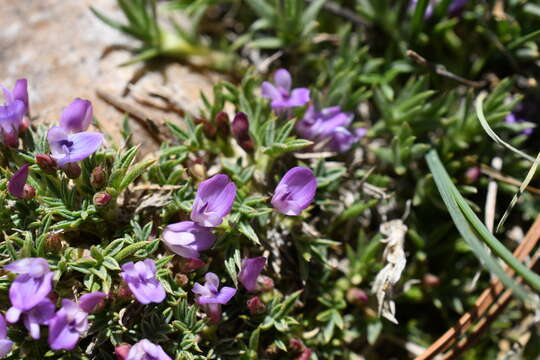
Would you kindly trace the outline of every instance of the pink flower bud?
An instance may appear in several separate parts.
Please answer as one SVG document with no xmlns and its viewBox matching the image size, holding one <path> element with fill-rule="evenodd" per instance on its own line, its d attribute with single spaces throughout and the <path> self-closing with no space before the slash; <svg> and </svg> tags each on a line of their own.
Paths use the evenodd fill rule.
<svg viewBox="0 0 540 360">
<path fill-rule="evenodd" d="M 255 296 L 247 300 L 247 307 L 251 315 L 256 315 L 264 313 L 266 310 L 266 306 L 262 301 L 259 296 Z"/>
<path fill-rule="evenodd" d="M 112 198 L 112 197 L 109 193 L 105 192 L 99 192 L 95 194 L 93 198 L 93 202 L 96 206 L 101 207 L 108 205 Z"/>
<path fill-rule="evenodd" d="M 57 171 L 57 166 L 56 162 L 53 158 L 48 155 L 44 154 L 38 154 L 35 159 L 36 163 L 40 168 L 42 171 L 48 174 L 53 174 Z"/>
<path fill-rule="evenodd" d="M 128 355 L 131 348 L 131 345 L 127 344 L 122 344 L 115 347 L 115 355 L 117 360 L 126 360 Z"/>
<path fill-rule="evenodd" d="M 273 289 L 274 288 L 274 284 L 273 279 L 268 276 L 264 275 L 262 275 L 258 277 L 257 282 L 257 290 L 263 292 L 269 291 Z"/>
<path fill-rule="evenodd" d="M 349 303 L 359 305 L 364 305 L 368 303 L 368 295 L 362 290 L 358 288 L 350 288 L 347 292 L 347 293 L 346 297 L 349 302 Z"/>
</svg>

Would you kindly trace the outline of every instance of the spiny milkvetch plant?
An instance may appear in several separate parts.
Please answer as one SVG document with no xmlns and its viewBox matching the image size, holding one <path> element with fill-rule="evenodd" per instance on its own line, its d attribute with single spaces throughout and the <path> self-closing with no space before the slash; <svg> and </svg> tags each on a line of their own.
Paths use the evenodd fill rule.
<svg viewBox="0 0 540 360">
<path fill-rule="evenodd" d="M 335 156 L 348 153 L 365 133 L 351 130 L 353 114 L 343 112 L 339 106 L 320 108 L 310 104 L 310 89 L 294 87 L 290 72 L 279 68 L 271 81 L 262 82 L 249 75 L 241 91 L 225 83 L 221 89 L 238 111 L 231 122 L 225 112 L 215 112 L 215 121 L 187 119 L 187 130 L 169 123 L 174 138 L 161 149 L 156 159 L 136 161 L 136 148 L 111 149 L 102 133 L 89 130 L 94 115 L 91 102 L 77 98 L 63 110 L 58 124 L 48 128 L 29 126 L 29 103 L 25 80 L 19 80 L 13 92 L 5 89 L 5 104 L 0 110 L 2 130 L 2 220 L 4 235 L 1 250 L 3 269 L 2 294 L 11 305 L 0 318 L 1 356 L 38 358 L 47 357 L 109 358 L 138 359 L 147 355 L 159 359 L 223 357 L 256 358 L 260 350 L 259 337 L 263 332 L 280 332 L 268 346 L 286 352 L 288 342 L 294 342 L 299 356 L 307 356 L 313 351 L 293 335 L 300 322 L 291 313 L 302 304 L 302 284 L 278 289 L 274 285 L 288 280 L 288 271 L 299 271 L 303 284 L 311 278 L 310 273 L 330 268 L 326 253 L 339 243 L 322 237 L 314 227 L 312 212 L 324 211 L 323 199 L 316 197 L 318 187 L 327 187 L 334 174 L 309 153 L 317 148 Z M 235 336 L 226 341 L 217 340 L 214 333 L 234 329 L 251 333 L 248 342 Z M 307 159 L 298 161 L 288 153 L 304 148 Z M 149 189 L 141 199 L 135 182 Z M 296 124 L 296 131 L 307 139 L 294 137 L 295 118 L 306 113 Z M 288 257 L 295 253 L 302 259 L 299 266 Z M 204 111 L 211 113 L 221 104 L 218 100 Z"/>
<path fill-rule="evenodd" d="M 48 127 L 31 123 L 26 81 L 18 80 L 0 108 L 0 128 L 2 137 L 0 194 L 1 264 L 0 350 L 7 358 L 160 359 L 385 359 L 417 356 L 473 306 L 478 295 L 495 277 L 516 296 L 491 330 L 464 358 L 496 358 L 500 340 L 530 339 L 528 346 L 512 345 L 526 356 L 536 353 L 540 338 L 524 320 L 531 318 L 527 303 L 539 289 L 538 276 L 510 253 L 540 207 L 533 193 L 525 193 L 495 235 L 481 222 L 488 184 L 499 181 L 494 219 L 518 189 L 514 184 L 529 170 L 531 162 L 499 146 L 538 153 L 534 124 L 538 113 L 538 6 L 527 1 L 481 2 L 454 0 L 393 1 L 389 0 L 326 1 L 218 0 L 157 2 L 117 0 L 126 19 L 121 23 L 99 12 L 103 21 L 141 41 L 139 61 L 161 56 L 176 58 L 223 69 L 233 80 L 220 82 L 203 99 L 199 115 L 168 125 L 170 132 L 158 151 L 141 159 L 137 147 L 131 147 L 127 125 L 125 144 L 116 147 L 101 129 L 88 101 L 76 98 L 59 116 L 59 122 Z M 243 59 L 220 68 L 215 51 Z M 191 19 L 188 26 L 173 23 L 181 11 Z M 515 336 L 515 331 L 525 328 L 528 336 Z M 503 162 L 499 171 L 489 165 Z"/>
</svg>

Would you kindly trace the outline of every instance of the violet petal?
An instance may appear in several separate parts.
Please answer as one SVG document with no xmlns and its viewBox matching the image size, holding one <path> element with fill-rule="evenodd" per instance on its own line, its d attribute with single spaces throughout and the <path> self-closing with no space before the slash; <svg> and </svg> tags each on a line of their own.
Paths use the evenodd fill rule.
<svg viewBox="0 0 540 360">
<path fill-rule="evenodd" d="M 264 267 L 266 263 L 266 257 L 257 257 L 255 258 L 248 258 L 242 260 L 242 265 L 241 270 L 238 276 L 239 280 L 250 293 L 256 290 L 256 285 L 257 279 Z"/>
<path fill-rule="evenodd" d="M 28 177 L 30 164 L 24 164 L 15 172 L 11 178 L 8 183 L 8 190 L 11 195 L 18 198 L 23 198 L 24 192 L 24 186 L 26 183 Z"/>
</svg>

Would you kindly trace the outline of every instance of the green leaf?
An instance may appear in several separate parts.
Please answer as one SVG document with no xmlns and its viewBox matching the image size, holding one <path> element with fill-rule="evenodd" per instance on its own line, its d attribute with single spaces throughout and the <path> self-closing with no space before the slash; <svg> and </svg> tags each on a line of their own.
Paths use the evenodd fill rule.
<svg viewBox="0 0 540 360">
<path fill-rule="evenodd" d="M 447 207 L 454 222 L 460 233 L 473 252 L 485 267 L 492 273 L 497 276 L 504 285 L 513 291 L 516 296 L 523 300 L 527 300 L 527 293 L 523 287 L 506 274 L 495 258 L 487 252 L 482 242 L 493 245 L 498 244 L 492 248 L 496 254 L 495 249 L 500 250 L 505 247 L 496 240 L 496 239 L 482 235 L 482 241 L 479 240 L 471 227 L 471 220 L 475 225 L 476 231 L 482 227 L 489 233 L 485 226 L 479 226 L 474 219 L 479 220 L 459 193 L 451 181 L 436 152 L 432 150 L 426 156 L 427 163 L 433 175 L 435 182 L 444 202 Z M 519 261 L 515 257 L 513 263 Z M 540 281 L 537 285 L 539 291 L 540 287 Z M 467 213 L 464 213 L 464 209 L 468 209 Z M 510 254 L 511 258 L 514 255 Z M 524 275 L 525 273 L 519 274 Z"/>
<path fill-rule="evenodd" d="M 132 255 L 140 249 L 142 249 L 151 243 L 148 241 L 142 241 L 131 244 L 119 252 L 118 253 L 118 254 L 114 256 L 114 259 L 118 261 L 118 262 L 122 261 L 125 258 Z"/>
<path fill-rule="evenodd" d="M 260 241 L 255 231 L 252 226 L 248 222 L 244 221 L 239 222 L 239 226 L 238 230 L 256 244 L 261 245 Z"/>
</svg>

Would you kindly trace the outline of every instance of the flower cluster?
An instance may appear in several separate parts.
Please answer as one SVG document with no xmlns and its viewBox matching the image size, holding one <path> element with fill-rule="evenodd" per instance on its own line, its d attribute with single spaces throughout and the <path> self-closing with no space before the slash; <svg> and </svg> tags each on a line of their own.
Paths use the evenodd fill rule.
<svg viewBox="0 0 540 360">
<path fill-rule="evenodd" d="M 88 329 L 88 315 L 94 311 L 99 303 L 108 296 L 102 292 L 97 291 L 82 295 L 77 302 L 67 299 L 61 299 L 61 308 L 55 312 L 55 305 L 50 297 L 53 286 L 52 282 L 54 275 L 45 259 L 39 258 L 25 258 L 6 265 L 5 269 L 18 275 L 10 286 L 9 295 L 12 307 L 6 312 L 6 320 L 10 323 L 16 323 L 21 319 L 33 339 L 40 339 L 40 325 L 47 325 L 49 330 L 48 335 L 49 346 L 54 350 L 72 350 Z M 143 304 L 163 301 L 166 295 L 164 289 L 155 276 L 156 268 L 155 263 L 150 258 L 136 263 L 129 262 L 123 265 L 121 276 L 138 301 Z M 8 340 L 4 318 L 0 316 L 0 356 L 6 354 L 10 351 L 12 342 Z M 142 350 L 134 346 L 131 351 L 138 355 Z M 141 346 L 148 352 L 153 353 L 149 346 Z M 133 359 L 141 358 L 134 355 Z"/>
<path fill-rule="evenodd" d="M 321 109 L 316 109 L 315 105 L 309 105 L 302 119 L 296 123 L 295 129 L 299 135 L 306 139 L 315 141 L 322 144 L 324 148 L 334 152 L 342 153 L 348 151 L 354 143 L 366 134 L 367 130 L 364 128 L 359 128 L 351 132 L 348 128 L 354 117 L 352 113 L 343 112 L 340 106 L 334 106 Z M 271 105 L 274 110 L 281 114 L 287 109 L 306 105 L 310 100 L 310 93 L 309 89 L 301 88 L 290 90 L 292 82 L 291 76 L 287 70 L 283 69 L 278 69 L 274 75 L 274 79 L 275 85 L 268 82 L 263 82 L 262 87 L 262 96 L 271 100 Z"/>
<path fill-rule="evenodd" d="M 185 258 L 199 260 L 201 251 L 210 249 L 215 242 L 215 238 L 211 228 L 221 224 L 224 217 L 230 213 L 236 194 L 236 186 L 226 175 L 218 174 L 199 184 L 191 213 L 191 221 L 185 221 L 168 225 L 164 230 L 162 235 L 163 241 L 169 250 Z M 310 169 L 303 167 L 295 167 L 287 172 L 278 185 L 271 202 L 277 211 L 286 215 L 298 216 L 313 201 L 317 185 L 316 178 Z M 214 273 L 208 272 L 206 276 L 206 284 L 195 284 L 193 291 L 197 296 L 196 301 L 209 316 L 212 321 L 217 322 L 221 319 L 221 305 L 226 304 L 237 293 L 235 288 L 225 287 L 219 290 L 219 278 Z M 250 293 L 256 290 L 256 281 L 266 262 L 266 258 L 260 257 L 251 259 L 243 259 L 239 280 Z M 141 294 L 145 301 L 149 299 Z M 135 290 L 130 286 L 131 291 Z"/>
<path fill-rule="evenodd" d="M 18 138 L 21 131 L 28 127 L 28 123 L 24 121 L 24 116 L 29 114 L 29 105 L 27 85 L 27 79 L 18 79 L 12 91 L 2 86 L 0 86 L 2 88 L 4 96 L 4 104 L 0 108 L 0 132 L 1 140 L 7 147 L 18 147 Z"/>
<path fill-rule="evenodd" d="M 63 349 L 70 350 L 74 348 L 78 341 L 80 336 L 84 334 L 88 327 L 87 315 L 92 311 L 97 303 L 107 296 L 103 293 L 95 292 L 83 295 L 77 303 L 67 299 L 63 299 L 61 308 L 55 313 L 55 305 L 49 297 L 52 290 L 52 280 L 55 272 L 50 271 L 47 261 L 41 258 L 25 258 L 6 265 L 5 269 L 18 275 L 10 286 L 9 295 L 12 307 L 6 312 L 6 320 L 10 323 L 16 323 L 22 318 L 24 324 L 33 339 L 40 339 L 40 325 L 47 325 L 49 329 L 48 341 L 51 348 L 56 350 Z M 6 328 L 3 316 L 0 322 L 1 354 L 5 355 L 11 347 L 10 342 L 6 338 Z"/>
</svg>

